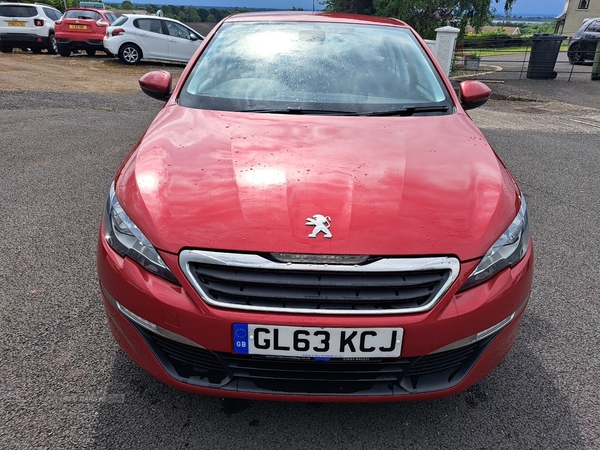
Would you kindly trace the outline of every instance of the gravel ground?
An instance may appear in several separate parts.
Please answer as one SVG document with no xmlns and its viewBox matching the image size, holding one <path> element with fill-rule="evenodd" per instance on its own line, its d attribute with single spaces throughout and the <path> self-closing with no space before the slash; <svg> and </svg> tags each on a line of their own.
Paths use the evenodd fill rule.
<svg viewBox="0 0 600 450">
<path fill-rule="evenodd" d="M 0 89 L 5 92 L 43 91 L 61 93 L 88 93 L 95 92 L 107 94 L 112 93 L 136 93 L 140 90 L 137 80 L 144 74 L 150 71 L 160 69 L 167 70 L 173 74 L 174 82 L 178 79 L 185 66 L 181 64 L 158 63 L 153 61 L 142 60 L 138 65 L 132 66 L 125 65 L 116 58 L 108 57 L 100 53 L 94 57 L 89 57 L 84 54 L 74 54 L 70 57 L 62 57 L 58 55 L 36 54 L 15 50 L 9 54 L 0 53 Z"/>
</svg>

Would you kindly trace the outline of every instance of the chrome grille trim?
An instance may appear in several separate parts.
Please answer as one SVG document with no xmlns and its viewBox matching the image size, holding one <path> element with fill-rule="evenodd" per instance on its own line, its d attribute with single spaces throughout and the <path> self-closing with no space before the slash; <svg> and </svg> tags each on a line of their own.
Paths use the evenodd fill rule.
<svg viewBox="0 0 600 450">
<path fill-rule="evenodd" d="M 458 276 L 460 269 L 460 264 L 457 258 L 451 257 L 405 258 L 382 258 L 370 263 L 362 265 L 300 264 L 275 262 L 259 255 L 197 250 L 185 250 L 180 253 L 179 260 L 180 267 L 188 280 L 203 300 L 209 305 L 221 308 L 251 311 L 276 312 L 298 314 L 353 315 L 384 315 L 417 313 L 427 311 L 433 308 L 448 290 Z M 427 271 L 449 271 L 449 275 L 428 302 L 417 307 L 411 307 L 399 309 L 337 309 L 333 306 L 326 309 L 279 307 L 233 303 L 220 301 L 212 296 L 202 285 L 195 276 L 192 268 L 194 264 L 269 271 L 285 273 L 284 271 L 334 273 L 344 274 L 353 273 L 374 274 L 387 272 L 412 273 L 418 274 Z"/>
</svg>

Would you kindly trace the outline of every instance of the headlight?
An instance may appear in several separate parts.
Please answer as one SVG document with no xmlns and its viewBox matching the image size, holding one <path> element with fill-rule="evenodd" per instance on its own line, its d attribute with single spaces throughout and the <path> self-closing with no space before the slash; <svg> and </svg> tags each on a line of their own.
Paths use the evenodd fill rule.
<svg viewBox="0 0 600 450">
<path fill-rule="evenodd" d="M 470 288 L 491 278 L 504 269 L 513 266 L 521 260 L 527 252 L 530 240 L 530 233 L 528 216 L 525 199 L 521 195 L 521 207 L 516 217 L 507 229 L 488 251 L 461 288 L 463 290 Z"/>
<path fill-rule="evenodd" d="M 111 186 L 103 219 L 106 240 L 113 249 L 122 256 L 131 258 L 147 270 L 156 275 L 175 283 L 179 283 L 153 246 L 149 241 L 123 210 L 116 197 L 113 183 Z"/>
</svg>

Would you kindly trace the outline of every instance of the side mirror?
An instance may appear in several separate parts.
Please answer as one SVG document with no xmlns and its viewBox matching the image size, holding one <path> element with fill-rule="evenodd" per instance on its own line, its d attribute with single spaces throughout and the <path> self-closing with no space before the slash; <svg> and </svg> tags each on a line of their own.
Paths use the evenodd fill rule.
<svg viewBox="0 0 600 450">
<path fill-rule="evenodd" d="M 460 83 L 459 92 L 461 104 L 464 109 L 467 110 L 476 108 L 485 104 L 490 97 L 492 92 L 488 86 L 481 82 L 474 80 L 468 80 Z"/>
<path fill-rule="evenodd" d="M 157 71 L 148 72 L 139 79 L 140 86 L 143 92 L 153 98 L 165 101 L 169 98 L 172 90 L 172 76 L 169 72 L 162 70 L 155 70 Z"/>
</svg>

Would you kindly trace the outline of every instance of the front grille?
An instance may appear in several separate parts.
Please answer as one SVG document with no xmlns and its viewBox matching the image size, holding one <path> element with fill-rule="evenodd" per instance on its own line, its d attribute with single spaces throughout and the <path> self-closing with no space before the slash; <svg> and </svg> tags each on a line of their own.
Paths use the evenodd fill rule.
<svg viewBox="0 0 600 450">
<path fill-rule="evenodd" d="M 377 359 L 354 361 L 341 360 L 319 361 L 308 359 L 239 355 L 215 352 L 177 342 L 153 333 L 134 324 L 165 369 L 174 378 L 191 385 L 242 392 L 314 395 L 402 395 L 437 391 L 451 388 L 463 379 L 499 332 L 481 341 L 454 350 L 418 357 Z"/>
<path fill-rule="evenodd" d="M 201 297 L 208 303 L 214 306 L 238 309 L 312 313 L 376 314 L 411 313 L 428 310 L 440 299 L 458 275 L 459 262 L 454 258 L 371 258 L 363 265 L 305 264 L 276 262 L 266 256 L 196 251 L 183 251 L 180 256 L 180 263 L 184 272 Z"/>
</svg>

